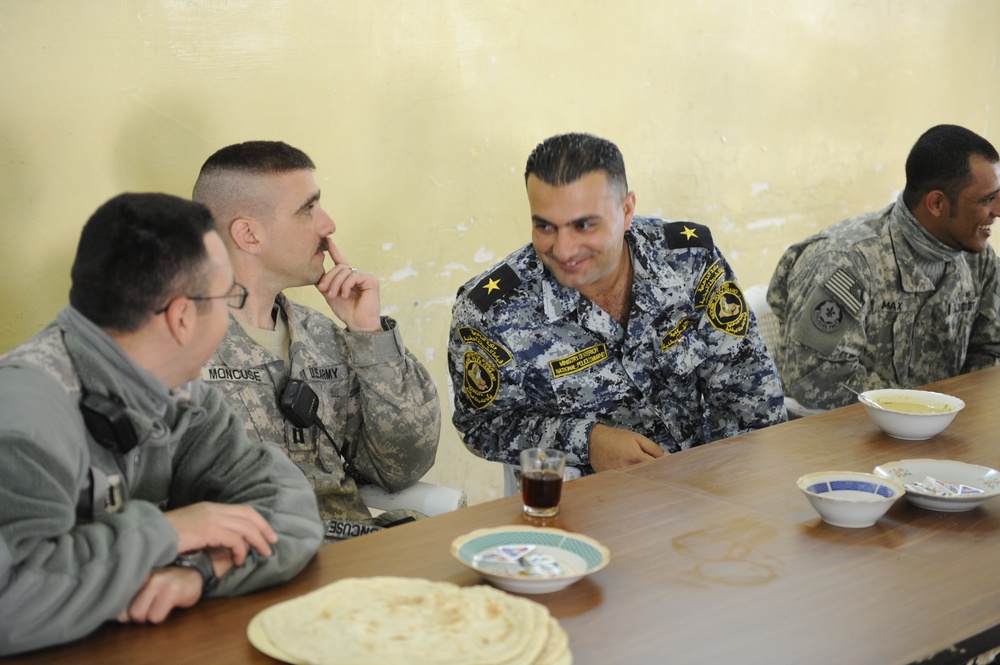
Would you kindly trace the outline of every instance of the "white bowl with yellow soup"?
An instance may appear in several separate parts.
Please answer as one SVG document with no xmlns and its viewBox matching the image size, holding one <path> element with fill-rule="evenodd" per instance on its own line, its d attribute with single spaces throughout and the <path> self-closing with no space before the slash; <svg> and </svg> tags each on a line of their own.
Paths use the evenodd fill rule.
<svg viewBox="0 0 1000 665">
<path fill-rule="evenodd" d="M 942 432 L 965 406 L 964 401 L 953 396 L 929 391 L 900 389 L 881 389 L 867 391 L 861 394 L 883 407 L 879 409 L 867 404 L 862 400 L 869 416 L 888 436 L 906 440 L 926 440 Z"/>
</svg>

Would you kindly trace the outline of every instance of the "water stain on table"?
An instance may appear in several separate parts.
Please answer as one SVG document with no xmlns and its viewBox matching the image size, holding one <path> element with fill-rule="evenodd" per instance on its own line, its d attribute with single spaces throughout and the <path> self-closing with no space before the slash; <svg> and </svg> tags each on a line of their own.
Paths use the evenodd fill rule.
<svg viewBox="0 0 1000 665">
<path fill-rule="evenodd" d="M 683 571 L 685 580 L 690 583 L 735 586 L 748 586 L 764 584 L 779 577 L 784 562 L 764 552 L 763 547 L 777 536 L 776 529 L 748 519 L 737 519 L 728 523 L 684 534 L 673 539 L 672 544 L 674 551 L 696 561 L 692 568 Z"/>
</svg>

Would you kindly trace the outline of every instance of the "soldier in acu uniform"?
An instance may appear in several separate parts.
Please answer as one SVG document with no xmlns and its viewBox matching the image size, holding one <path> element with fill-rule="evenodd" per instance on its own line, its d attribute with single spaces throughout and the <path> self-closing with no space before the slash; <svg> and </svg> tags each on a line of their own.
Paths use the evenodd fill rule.
<svg viewBox="0 0 1000 665">
<path fill-rule="evenodd" d="M 789 248 L 780 261 L 769 286 L 768 300 L 781 323 L 782 343 L 776 359 L 786 394 L 808 408 L 831 409 L 851 403 L 855 396 L 840 383 L 859 391 L 894 387 L 911 388 L 995 364 L 1000 352 L 998 257 L 988 243 L 992 223 L 1000 213 L 1000 166 L 997 152 L 989 142 L 967 129 L 945 124 L 926 131 L 911 149 L 906 164 L 907 185 L 894 204 L 878 212 L 845 220 Z"/>
<path fill-rule="evenodd" d="M 245 308 L 232 314 L 227 335 L 201 372 L 204 379 L 221 391 L 243 418 L 252 440 L 277 441 L 308 477 L 318 497 L 329 540 L 363 535 L 406 516 L 397 510 L 373 518 L 359 493 L 358 482 L 375 484 L 393 493 L 418 481 L 434 463 L 440 431 L 440 407 L 437 392 L 429 373 L 405 346 L 395 320 L 381 316 L 378 277 L 352 268 L 329 237 L 337 227 L 320 206 L 320 191 L 313 176 L 314 163 L 304 152 L 280 142 L 253 141 L 222 148 L 203 164 L 192 198 L 209 206 L 228 249 L 237 279 L 250 290 Z M 335 324 L 329 315 L 289 301 L 281 292 L 285 288 L 315 284 L 345 328 Z M 328 253 L 334 264 L 328 272 L 323 263 Z"/>
<path fill-rule="evenodd" d="M 697 224 L 634 216 L 635 194 L 628 191 L 622 157 L 615 144 L 584 133 L 552 137 L 537 147 L 527 162 L 526 183 L 533 225 L 533 242 L 460 289 L 454 306 L 449 348 L 450 371 L 456 388 L 454 421 L 470 450 L 490 460 L 517 465 L 519 450 L 535 446 L 565 449 L 569 463 L 587 473 L 625 466 L 786 420 L 783 399 L 773 364 L 730 266 L 714 244 L 709 229 Z"/>
</svg>

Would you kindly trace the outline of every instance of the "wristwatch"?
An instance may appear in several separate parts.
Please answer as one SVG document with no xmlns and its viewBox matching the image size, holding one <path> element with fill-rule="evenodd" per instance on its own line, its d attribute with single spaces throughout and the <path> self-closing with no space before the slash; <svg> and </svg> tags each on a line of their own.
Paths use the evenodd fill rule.
<svg viewBox="0 0 1000 665">
<path fill-rule="evenodd" d="M 197 571 L 203 579 L 202 596 L 203 597 L 215 588 L 219 581 L 216 575 L 211 556 L 207 552 L 201 551 L 193 553 L 182 554 L 177 557 L 173 563 L 174 566 L 191 569 Z"/>
</svg>

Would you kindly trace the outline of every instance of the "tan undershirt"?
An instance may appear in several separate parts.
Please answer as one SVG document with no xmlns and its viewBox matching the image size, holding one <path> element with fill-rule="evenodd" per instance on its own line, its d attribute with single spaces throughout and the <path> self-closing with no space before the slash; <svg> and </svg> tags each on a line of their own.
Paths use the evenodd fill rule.
<svg viewBox="0 0 1000 665">
<path fill-rule="evenodd" d="M 287 370 L 290 365 L 290 336 L 288 326 L 283 316 L 279 314 L 276 318 L 275 327 L 273 331 L 258 328 L 250 325 L 237 318 L 237 320 L 246 333 L 259 345 L 277 357 L 284 361 Z"/>
</svg>

